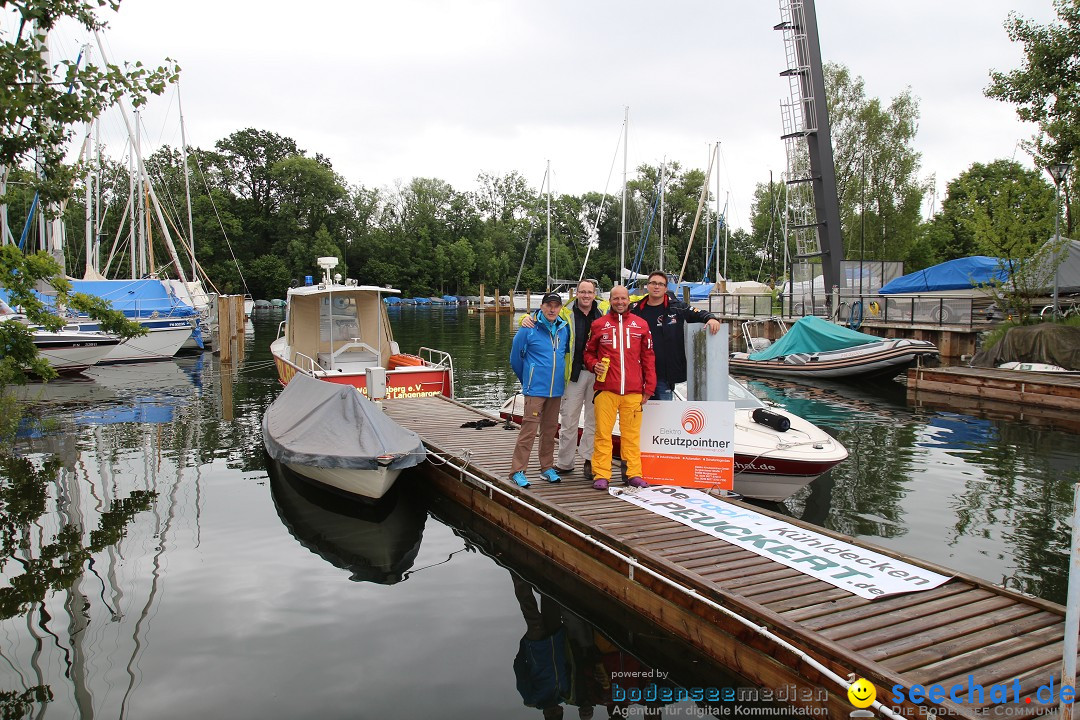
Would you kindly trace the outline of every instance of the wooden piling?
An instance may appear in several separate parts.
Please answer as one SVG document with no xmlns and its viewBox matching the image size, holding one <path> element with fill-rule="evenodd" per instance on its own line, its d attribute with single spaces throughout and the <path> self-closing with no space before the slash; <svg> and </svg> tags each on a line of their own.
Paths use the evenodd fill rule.
<svg viewBox="0 0 1080 720">
<path fill-rule="evenodd" d="M 218 343 L 220 362 L 229 365 L 232 361 L 232 343 L 234 315 L 231 309 L 231 296 L 218 296 L 218 315 L 219 319 L 218 332 Z"/>
</svg>

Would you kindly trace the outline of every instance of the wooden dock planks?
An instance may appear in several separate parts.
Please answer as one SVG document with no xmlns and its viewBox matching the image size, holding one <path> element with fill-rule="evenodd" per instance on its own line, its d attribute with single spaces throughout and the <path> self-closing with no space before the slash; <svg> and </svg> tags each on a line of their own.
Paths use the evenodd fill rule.
<svg viewBox="0 0 1080 720">
<path fill-rule="evenodd" d="M 794 654 L 732 620 L 699 599 L 708 598 L 775 633 L 845 678 L 849 672 L 872 681 L 886 702 L 894 685 L 966 684 L 969 675 L 985 687 L 1019 677 L 1023 698 L 1051 680 L 1060 683 L 1064 608 L 1021 595 L 935 565 L 905 557 L 897 558 L 954 577 L 949 583 L 925 592 L 866 600 L 726 542 L 592 489 L 578 472 L 553 485 L 540 480 L 537 466 L 529 469 L 532 486 L 521 490 L 507 480 L 517 430 L 499 425 L 478 430 L 460 426 L 488 415 L 449 399 L 438 397 L 385 403 L 388 416 L 421 434 L 430 450 L 442 456 L 466 461 L 469 472 L 498 482 L 515 503 L 450 469 L 432 474 L 441 489 L 488 520 L 512 532 L 522 541 L 710 655 L 717 661 L 765 687 L 779 687 L 789 682 L 828 689 L 830 711 L 843 717 L 853 709 L 840 686 Z M 977 718 L 993 705 L 988 694 L 981 705 L 946 704 L 944 709 L 963 717 Z M 600 550 L 598 545 L 629 557 L 668 580 L 661 581 Z M 865 546 L 859 542 L 786 517 L 785 521 Z M 902 712 L 926 711 L 908 703 Z M 874 551 L 896 558 L 896 554 L 873 546 Z M 588 535 L 584 540 L 559 523 Z M 1036 704 L 1019 710 L 1046 709 Z M 684 593 L 666 581 L 688 588 Z"/>
</svg>

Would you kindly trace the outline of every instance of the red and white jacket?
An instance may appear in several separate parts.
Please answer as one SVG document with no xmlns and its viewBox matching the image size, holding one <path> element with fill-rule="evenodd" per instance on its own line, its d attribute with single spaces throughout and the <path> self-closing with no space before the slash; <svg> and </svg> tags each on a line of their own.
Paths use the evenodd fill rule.
<svg viewBox="0 0 1080 720">
<path fill-rule="evenodd" d="M 612 310 L 592 323 L 584 354 L 586 368 L 595 373 L 597 364 L 605 357 L 610 358 L 610 365 L 604 382 L 597 380 L 594 385 L 594 391 L 610 391 L 621 395 L 640 393 L 647 398 L 652 396 L 656 386 L 655 361 L 651 334 L 647 322 L 640 317 L 629 312 L 620 314 Z"/>
</svg>

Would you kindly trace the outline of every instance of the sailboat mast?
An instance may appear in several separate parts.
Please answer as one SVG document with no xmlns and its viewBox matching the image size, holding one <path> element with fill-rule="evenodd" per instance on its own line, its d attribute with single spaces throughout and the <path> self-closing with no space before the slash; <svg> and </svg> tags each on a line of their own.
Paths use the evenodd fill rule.
<svg viewBox="0 0 1080 720">
<path fill-rule="evenodd" d="M 187 146 L 179 83 L 178 79 L 177 84 L 177 101 L 180 120 L 181 142 L 181 155 L 184 173 L 185 198 L 186 198 L 188 228 L 189 232 L 188 246 L 191 262 L 191 274 L 193 280 L 197 279 L 195 249 L 195 243 L 191 205 L 190 182 L 190 173 L 186 150 Z"/>
<path fill-rule="evenodd" d="M 550 160 L 548 160 L 546 165 L 545 180 L 547 193 L 546 224 L 546 234 L 547 238 L 546 255 L 546 269 L 545 292 L 551 292 L 551 197 Z"/>
<path fill-rule="evenodd" d="M 716 181 L 715 185 L 716 195 L 716 210 L 717 220 L 716 241 L 718 245 L 720 241 L 721 223 L 726 224 L 726 211 L 727 205 L 725 201 L 725 215 L 721 215 L 719 198 L 720 190 L 720 141 L 718 140 L 716 146 Z M 723 266 L 723 279 L 726 283 L 728 279 L 728 247 L 727 236 L 725 235 L 724 243 Z M 716 270 L 718 276 L 720 270 L 718 262 Z"/>
<path fill-rule="evenodd" d="M 138 277 L 137 260 L 137 240 L 138 236 L 137 223 L 137 214 L 135 209 L 136 197 L 136 191 L 135 184 L 136 180 L 135 167 L 134 146 L 132 145 L 129 155 L 129 199 L 128 203 L 129 211 L 129 224 L 130 228 L 129 241 L 130 276 L 133 280 Z"/>
<path fill-rule="evenodd" d="M 95 173 L 92 159 L 94 150 L 93 145 L 93 136 L 94 122 L 92 121 L 87 127 L 85 146 L 86 150 L 87 170 L 84 183 L 85 187 L 85 211 L 84 215 L 85 225 L 85 258 L 84 277 L 89 278 L 95 268 L 93 252 L 94 230 L 94 206 L 93 202 Z"/>
<path fill-rule="evenodd" d="M 144 198 L 144 180 L 142 170 L 143 165 L 141 153 L 141 137 L 140 110 L 134 110 L 134 117 L 135 132 L 134 137 L 134 145 L 138 182 L 136 195 L 138 231 L 137 243 L 139 260 L 137 277 L 144 277 L 147 273 L 147 260 L 148 250 L 147 246 L 146 216 Z"/>
<path fill-rule="evenodd" d="M 705 220 L 704 225 L 705 234 L 704 243 L 703 267 L 707 269 L 703 274 L 702 282 L 707 281 L 707 270 L 709 263 L 711 256 L 716 255 L 713 245 L 710 245 L 710 236 L 712 223 L 708 217 L 707 192 L 706 190 Z M 712 144 L 707 142 L 707 165 L 711 168 L 712 164 L 713 152 Z M 712 177 L 711 173 L 705 178 L 704 185 L 707 189 Z M 717 243 L 719 239 L 717 236 Z"/>
<path fill-rule="evenodd" d="M 666 154 L 662 162 L 660 180 L 660 222 L 659 245 L 659 271 L 664 272 L 665 238 L 665 210 L 666 172 Z"/>
<path fill-rule="evenodd" d="M 629 107 L 625 105 L 624 112 L 624 123 L 623 142 L 624 158 L 622 196 L 621 229 L 621 238 L 619 264 L 616 276 L 618 284 L 622 284 L 622 272 L 625 265 L 626 237 L 627 197 L 627 187 L 628 127 L 628 119 Z"/>
<path fill-rule="evenodd" d="M 140 188 L 140 196 L 142 192 L 142 183 L 145 182 L 145 192 L 151 202 L 163 234 L 164 241 L 173 265 L 175 265 L 180 281 L 186 285 L 187 279 L 183 264 L 179 260 L 173 241 L 159 203 L 140 154 L 136 153 L 137 157 Z M 120 104 L 121 115 L 130 138 L 133 136 L 132 127 L 125 105 Z M 100 36 L 95 30 L 98 48 L 102 55 L 103 61 L 108 62 Z M 134 133 L 137 141 L 141 132 Z M 138 127 L 136 122 L 136 131 Z"/>
</svg>

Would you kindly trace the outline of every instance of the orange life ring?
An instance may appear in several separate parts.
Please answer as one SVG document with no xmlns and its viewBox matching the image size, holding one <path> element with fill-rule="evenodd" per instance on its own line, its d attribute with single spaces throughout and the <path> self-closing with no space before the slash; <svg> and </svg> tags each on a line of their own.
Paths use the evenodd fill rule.
<svg viewBox="0 0 1080 720">
<path fill-rule="evenodd" d="M 421 366 L 425 363 L 422 358 L 416 355 L 404 353 L 399 353 L 390 356 L 388 360 L 388 369 L 392 370 L 398 367 L 409 366 Z"/>
</svg>

